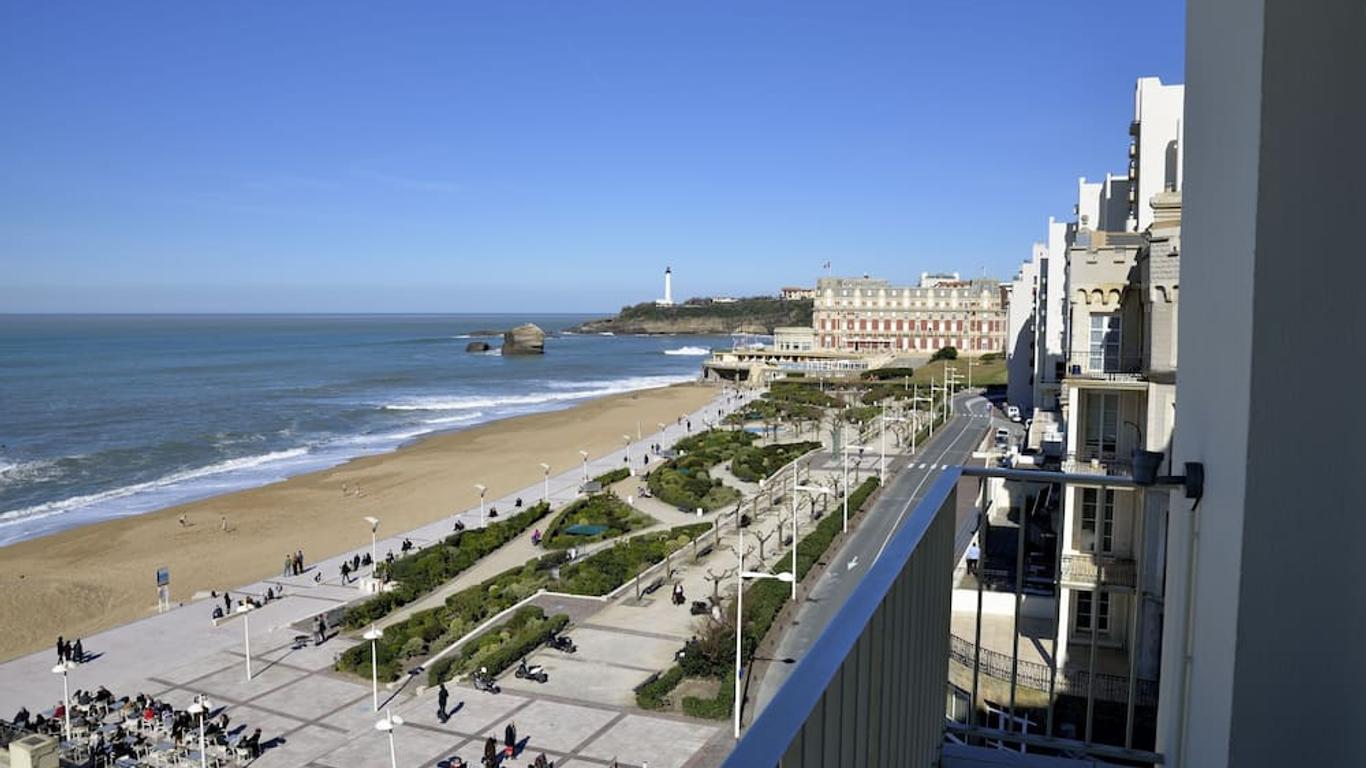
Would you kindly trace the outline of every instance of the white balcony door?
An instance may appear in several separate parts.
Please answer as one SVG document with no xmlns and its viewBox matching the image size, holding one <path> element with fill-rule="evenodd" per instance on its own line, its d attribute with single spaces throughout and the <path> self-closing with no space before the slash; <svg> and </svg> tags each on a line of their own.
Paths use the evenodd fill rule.
<svg viewBox="0 0 1366 768">
<path fill-rule="evenodd" d="M 1120 346 L 1122 331 L 1122 321 L 1120 315 L 1113 313 L 1090 315 L 1089 358 L 1089 370 L 1096 372 L 1115 372 L 1120 370 Z"/>
</svg>

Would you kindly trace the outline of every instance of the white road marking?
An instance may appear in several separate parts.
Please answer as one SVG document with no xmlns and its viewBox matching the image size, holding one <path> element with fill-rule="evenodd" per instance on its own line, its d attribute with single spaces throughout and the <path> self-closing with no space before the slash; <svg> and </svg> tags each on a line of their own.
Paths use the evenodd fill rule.
<svg viewBox="0 0 1366 768">
<path fill-rule="evenodd" d="M 906 513 L 911 507 L 911 503 L 931 475 L 927 472 L 917 485 L 908 499 L 907 503 L 899 513 L 886 538 L 875 556 L 874 560 L 879 558 L 899 528 Z M 940 452 L 938 459 L 942 459 L 964 435 L 971 424 L 967 422 L 946 448 Z"/>
<path fill-rule="evenodd" d="M 858 558 L 859 557 L 855 556 L 847 563 L 846 570 L 851 570 L 858 566 Z"/>
</svg>

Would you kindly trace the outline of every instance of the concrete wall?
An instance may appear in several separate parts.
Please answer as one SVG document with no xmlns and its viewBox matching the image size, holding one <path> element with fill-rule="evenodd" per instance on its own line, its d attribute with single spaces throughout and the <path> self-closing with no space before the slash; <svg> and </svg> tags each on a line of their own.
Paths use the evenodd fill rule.
<svg viewBox="0 0 1366 768">
<path fill-rule="evenodd" d="M 1018 274 L 1011 284 L 1007 321 L 1006 350 L 1008 387 L 1007 392 L 1007 401 L 1027 412 L 1033 405 L 1034 352 L 1037 278 L 1039 269 L 1046 255 L 1046 247 L 1041 242 L 1033 245 L 1031 259 L 1023 263 Z"/>
<path fill-rule="evenodd" d="M 1363 751 L 1353 724 L 1366 720 L 1366 655 L 1361 648 L 1366 632 L 1366 588 L 1354 545 L 1366 540 L 1366 516 L 1360 512 L 1360 472 L 1366 460 L 1361 441 L 1347 438 L 1362 421 L 1354 392 L 1339 390 L 1324 377 L 1292 374 L 1311 360 L 1343 360 L 1331 382 L 1360 381 L 1363 355 L 1340 356 L 1343 332 L 1363 327 L 1358 295 L 1365 278 L 1360 234 L 1354 224 L 1366 208 L 1362 178 L 1366 165 L 1366 101 L 1361 98 L 1366 61 L 1366 5 L 1359 0 L 1190 0 L 1188 14 L 1186 142 L 1180 332 L 1183 356 L 1177 393 L 1176 456 L 1206 465 L 1205 497 L 1193 512 L 1191 502 L 1174 495 L 1169 528 L 1168 594 L 1158 746 L 1175 766 L 1358 765 Z"/>
<path fill-rule="evenodd" d="M 1166 189 L 1169 179 L 1174 187 L 1179 191 L 1181 154 L 1178 150 L 1184 102 L 1184 85 L 1164 85 L 1158 77 L 1144 77 L 1137 81 L 1135 92 L 1135 119 L 1140 122 L 1140 134 L 1138 138 L 1136 210 L 1138 232 L 1145 229 L 1153 222 L 1153 212 L 1150 202 L 1152 196 Z"/>
</svg>

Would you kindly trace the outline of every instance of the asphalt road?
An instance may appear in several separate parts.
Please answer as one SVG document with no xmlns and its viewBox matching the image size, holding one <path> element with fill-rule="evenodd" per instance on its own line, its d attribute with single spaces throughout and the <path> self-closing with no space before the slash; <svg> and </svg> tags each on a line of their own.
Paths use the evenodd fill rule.
<svg viewBox="0 0 1366 768">
<path fill-rule="evenodd" d="M 796 616 L 796 624 L 787 629 L 774 654 L 773 659 L 800 659 L 836 614 L 869 566 L 880 554 L 938 475 L 947 467 L 965 464 L 994 425 L 991 403 L 979 395 L 967 394 L 955 398 L 955 417 L 915 453 L 898 456 L 888 464 L 892 480 L 872 509 L 865 512 L 858 524 L 830 559 L 831 564 L 805 596 Z M 778 661 L 759 661 L 766 665 L 757 693 L 751 689 L 748 694 L 752 703 L 746 715 L 751 719 L 771 700 L 796 665 Z"/>
</svg>

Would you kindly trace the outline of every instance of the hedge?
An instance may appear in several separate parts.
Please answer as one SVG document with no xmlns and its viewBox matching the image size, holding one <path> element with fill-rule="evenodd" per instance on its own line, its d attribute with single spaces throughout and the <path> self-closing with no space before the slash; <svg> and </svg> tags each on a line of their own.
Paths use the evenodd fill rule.
<svg viewBox="0 0 1366 768">
<path fill-rule="evenodd" d="M 679 509 L 691 512 L 698 508 L 709 511 L 723 507 L 739 499 L 740 492 L 711 477 L 706 470 L 716 462 L 694 455 L 685 455 L 668 461 L 651 472 L 648 479 L 648 487 L 654 497 Z"/>
<path fill-rule="evenodd" d="M 862 379 L 873 380 L 905 379 L 914 375 L 914 369 L 910 367 L 887 367 L 864 371 L 861 375 Z"/>
<path fill-rule="evenodd" d="M 745 431 L 712 429 L 676 441 L 674 448 L 677 452 L 701 461 L 705 467 L 710 467 L 732 457 L 736 451 L 753 443 L 758 437 Z"/>
<path fill-rule="evenodd" d="M 630 469 L 626 467 L 621 467 L 601 474 L 592 479 L 599 484 L 601 488 L 605 488 L 630 476 Z"/>
<path fill-rule="evenodd" d="M 356 629 L 374 622 L 400 607 L 414 601 L 460 574 L 485 556 L 522 533 L 549 511 L 549 504 L 543 501 L 502 521 L 491 524 L 484 528 L 461 531 L 453 534 L 437 545 L 423 549 L 379 567 L 398 583 L 392 589 L 378 594 L 348 609 L 343 617 L 343 624 L 350 629 Z"/>
<path fill-rule="evenodd" d="M 729 718 L 732 713 L 734 705 L 734 687 L 729 679 L 723 677 L 716 698 L 706 699 L 691 696 L 683 697 L 682 708 L 684 713 L 697 718 L 719 720 Z"/>
<path fill-rule="evenodd" d="M 575 501 L 563 509 L 548 526 L 542 540 L 542 546 L 548 549 L 563 549 L 619 536 L 655 523 L 654 519 L 632 508 L 611 492 L 592 495 Z M 593 536 L 581 536 L 564 533 L 566 529 L 576 525 L 604 525 L 608 530 Z"/>
<path fill-rule="evenodd" d="M 734 698 L 731 686 L 724 684 L 734 672 L 733 666 L 734 630 L 728 626 L 707 642 L 693 640 L 685 644 L 680 667 L 686 675 L 719 678 L 724 682 L 715 699 L 687 697 L 683 700 L 683 712 L 704 719 L 718 719 L 729 716 L 733 710 Z M 742 641 L 742 656 L 751 662 L 761 640 L 767 635 L 780 612 L 791 596 L 791 585 L 775 580 L 759 580 L 747 587 L 744 595 L 745 617 L 745 631 Z M 828 514 L 797 546 L 797 573 L 799 582 L 823 555 L 842 528 L 842 517 Z M 858 514 L 879 483 L 876 477 L 866 480 L 851 492 L 849 499 L 851 515 Z M 790 555 L 780 558 L 772 569 L 774 573 L 789 570 Z"/>
<path fill-rule="evenodd" d="M 658 677 L 637 687 L 635 691 L 637 704 L 640 708 L 648 710 L 658 710 L 663 709 L 671 703 L 666 697 L 678 684 L 683 679 L 684 675 L 682 667 L 675 665 Z"/>
<path fill-rule="evenodd" d="M 466 643 L 457 654 L 449 654 L 431 667 L 428 674 L 428 684 L 433 686 L 479 667 L 487 668 L 489 675 L 496 676 L 548 641 L 551 636 L 562 631 L 569 621 L 567 614 L 558 614 L 547 618 L 541 608 L 534 606 L 523 606 L 508 620 Z"/>
<path fill-rule="evenodd" d="M 770 477 L 784 466 L 799 457 L 821 446 L 821 443 L 813 441 L 769 445 L 758 448 L 750 446 L 740 449 L 731 460 L 730 471 L 740 480 L 755 482 L 762 478 Z"/>
<path fill-rule="evenodd" d="M 414 657 L 412 650 L 419 646 L 424 654 L 455 641 L 489 618 L 543 589 L 586 595 L 606 594 L 626 583 L 644 568 L 661 560 L 710 528 L 710 524 L 703 523 L 675 527 L 669 530 L 637 536 L 567 566 L 567 553 L 556 552 L 537 558 L 449 596 L 443 606 L 418 612 L 403 621 L 387 627 L 378 644 L 380 675 L 384 680 L 394 680 L 402 673 L 404 660 Z M 370 642 L 361 642 L 341 654 L 336 664 L 338 670 L 364 676 L 370 673 Z M 551 578 L 559 568 L 559 580 Z"/>
</svg>

